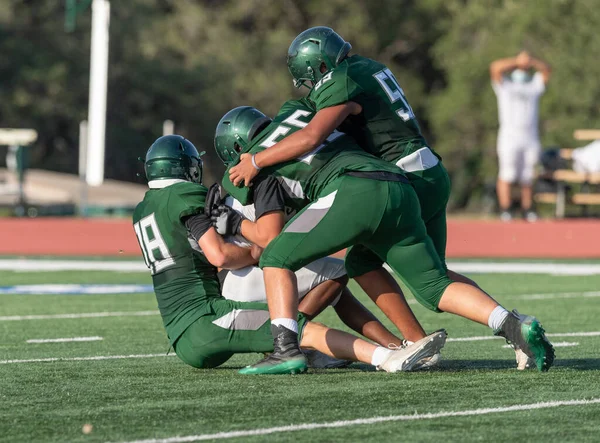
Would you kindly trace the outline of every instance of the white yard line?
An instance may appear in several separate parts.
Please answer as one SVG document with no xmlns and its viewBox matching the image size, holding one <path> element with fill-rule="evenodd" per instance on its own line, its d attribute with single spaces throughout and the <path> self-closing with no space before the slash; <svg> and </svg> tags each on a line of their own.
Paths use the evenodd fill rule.
<svg viewBox="0 0 600 443">
<path fill-rule="evenodd" d="M 600 336 L 600 331 L 597 331 L 593 332 L 583 332 L 561 333 L 547 333 L 546 335 L 550 337 L 585 337 L 596 336 Z"/>
<path fill-rule="evenodd" d="M 577 346 L 580 344 L 577 342 L 553 342 L 552 344 L 555 348 L 558 347 L 570 347 Z M 512 346 L 508 345 L 504 345 L 503 348 L 512 348 Z"/>
<path fill-rule="evenodd" d="M 44 339 L 30 339 L 25 342 L 29 344 L 52 343 L 78 342 L 102 341 L 104 337 L 96 336 L 92 336 L 90 337 L 78 337 L 66 338 Z"/>
<path fill-rule="evenodd" d="M 487 408 L 459 411 L 445 411 L 433 413 L 387 416 L 382 416 L 350 420 L 344 420 L 321 423 L 302 423 L 293 425 L 246 430 L 184 436 L 179 436 L 161 439 L 148 439 L 130 441 L 126 443 L 178 443 L 208 440 L 225 439 L 276 434 L 290 432 L 332 428 L 342 428 L 388 422 L 404 421 L 427 420 L 450 417 L 474 416 L 508 412 L 524 411 L 571 406 L 580 406 L 596 404 L 600 404 L 600 399 L 553 401 L 493 408 Z"/>
<path fill-rule="evenodd" d="M 592 332 L 579 332 L 557 333 L 546 333 L 545 335 L 549 337 L 585 337 L 600 336 L 600 331 L 594 331 Z M 459 337 L 457 338 L 449 338 L 445 341 L 450 342 L 466 342 L 475 341 L 494 340 L 499 339 L 504 340 L 504 338 L 496 336 L 490 335 L 488 336 Z"/>
<path fill-rule="evenodd" d="M 175 356 L 175 354 L 170 354 L 168 355 L 163 353 L 161 354 L 143 354 L 121 355 L 98 356 L 82 357 L 67 357 L 45 358 L 34 359 L 12 360 L 0 360 L 0 364 L 9 364 L 32 363 L 61 362 L 68 361 L 93 361 L 102 360 L 125 359 L 141 359 L 145 358 L 168 357 Z"/>
<path fill-rule="evenodd" d="M 16 321 L 35 320 L 58 319 L 69 319 L 92 318 L 115 317 L 140 316 L 150 316 L 159 315 L 159 310 L 150 310 L 148 311 L 134 311 L 112 312 L 79 313 L 65 314 L 37 315 L 11 316 L 0 316 L 0 321 Z"/>
</svg>

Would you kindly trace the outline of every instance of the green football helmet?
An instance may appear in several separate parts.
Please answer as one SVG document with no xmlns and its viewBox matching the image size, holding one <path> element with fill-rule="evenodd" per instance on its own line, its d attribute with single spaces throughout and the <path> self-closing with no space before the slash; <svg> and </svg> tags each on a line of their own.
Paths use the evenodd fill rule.
<svg viewBox="0 0 600 443">
<path fill-rule="evenodd" d="M 325 73 L 321 73 L 321 64 L 324 63 L 327 68 L 327 72 L 339 65 L 353 47 L 331 28 L 321 26 L 308 29 L 297 36 L 291 44 L 288 50 L 287 59 L 288 68 L 294 80 L 294 85 L 298 88 L 304 85 L 306 81 L 311 81 L 313 85 L 323 77 Z"/>
<path fill-rule="evenodd" d="M 219 157 L 226 166 L 229 166 L 239 155 L 240 150 L 247 147 L 252 139 L 268 125 L 272 120 L 264 114 L 255 108 L 248 106 L 241 106 L 231 110 L 224 115 L 219 122 L 216 128 L 214 143 L 215 149 Z"/>
<path fill-rule="evenodd" d="M 167 135 L 159 138 L 154 142 L 148 150 L 145 158 L 144 165 L 146 177 L 148 181 L 173 179 L 180 179 L 196 183 L 202 183 L 202 161 L 200 157 L 203 153 L 199 154 L 196 148 L 190 141 L 179 135 Z"/>
</svg>

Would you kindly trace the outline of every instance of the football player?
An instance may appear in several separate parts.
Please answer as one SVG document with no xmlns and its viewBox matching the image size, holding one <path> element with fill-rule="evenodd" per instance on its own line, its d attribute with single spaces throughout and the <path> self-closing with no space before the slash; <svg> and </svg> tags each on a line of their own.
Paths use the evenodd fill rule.
<svg viewBox="0 0 600 443">
<path fill-rule="evenodd" d="M 291 344 L 296 336 L 297 295 L 294 280 L 294 271 L 316 259 L 356 244 L 362 244 L 391 266 L 420 302 L 431 309 L 435 309 L 442 295 L 449 291 L 462 291 L 466 285 L 449 279 L 420 216 L 420 207 L 413 187 L 398 167 L 368 154 L 357 145 L 351 137 L 335 131 L 325 143 L 303 157 L 260 171 L 259 176 L 272 175 L 289 184 L 298 198 L 307 198 L 311 202 L 287 223 L 280 235 L 271 241 L 261 256 L 260 264 L 264 272 L 267 297 L 273 323 L 284 327 L 278 331 L 288 337 L 284 340 L 275 336 L 275 342 L 284 341 Z M 241 155 L 248 152 L 254 155 L 272 146 L 283 137 L 289 136 L 309 124 L 315 114 L 306 99 L 289 101 L 284 104 L 273 122 L 249 140 L 245 140 L 237 133 L 237 143 L 242 147 Z M 248 367 L 245 373 L 260 373 L 268 371 L 290 359 L 297 359 L 300 351 L 291 347 L 284 350 L 275 345 L 275 352 L 255 365 Z M 252 187 L 238 188 L 229 181 L 227 172 L 223 181 L 224 188 L 244 205 L 252 199 Z M 526 343 L 519 326 L 504 328 L 511 340 Z M 346 257 L 346 268 L 349 273 L 363 266 L 358 256 Z M 232 129 L 229 112 L 221 121 L 224 131 Z M 507 322 L 506 327 L 517 323 Z M 247 127 L 252 127 L 251 122 L 246 122 Z"/>
<path fill-rule="evenodd" d="M 221 365 L 235 353 L 254 352 L 270 352 L 274 350 L 273 336 L 278 337 L 276 348 L 285 351 L 290 347 L 279 327 L 270 323 L 268 307 L 265 303 L 237 302 L 222 298 L 216 267 L 236 269 L 256 263 L 260 248 L 244 248 L 223 241 L 213 228 L 209 217 L 204 213 L 207 188 L 202 185 L 202 163 L 197 150 L 191 142 L 178 135 L 169 135 L 157 139 L 147 152 L 145 159 L 145 173 L 150 188 L 134 211 L 133 224 L 145 262 L 151 272 L 158 305 L 170 343 L 181 360 L 196 368 L 211 368 Z M 370 363 L 389 372 L 411 369 L 424 355 L 433 351 L 438 352 L 445 342 L 445 334 L 441 332 L 434 336 L 399 350 L 392 350 L 371 344 L 349 334 L 307 321 L 302 314 L 295 318 L 302 333 L 300 342 L 301 346 L 318 350 L 336 358 Z M 289 360 L 274 368 L 276 373 L 297 373 L 306 369 L 305 360 L 302 356 L 302 364 Z M 290 346 L 297 348 L 296 342 Z"/>
<path fill-rule="evenodd" d="M 281 232 L 285 222 L 289 221 L 299 208 L 305 207 L 309 203 L 292 180 L 282 176 L 264 175 L 257 179 L 252 188 L 252 204 L 244 206 L 231 196 L 227 196 L 228 205 L 221 205 L 213 211 L 213 225 L 218 233 L 227 236 L 240 234 L 263 248 Z M 226 114 L 217 126 L 215 141 L 216 152 L 226 166 L 238 159 L 241 146 L 265 128 L 272 120 L 250 106 L 242 106 L 234 109 Z M 397 283 L 382 267 L 379 273 L 374 273 L 364 288 L 367 293 L 401 331 L 408 343 L 417 341 L 425 337 L 425 333 L 406 302 Z M 400 346 L 401 340 L 394 336 L 380 323 L 346 290 L 333 306 L 340 317 L 349 327 L 382 345 Z M 321 302 L 311 303 L 310 299 L 302 299 L 307 289 L 306 281 L 310 281 L 320 274 L 324 276 L 331 273 L 327 270 L 339 262 L 343 269 L 343 261 L 326 257 L 318 260 L 295 272 L 301 305 L 298 310 L 311 318 L 315 316 L 314 307 L 324 308 L 327 304 Z M 259 283 L 254 281 L 260 278 L 262 284 L 262 271 L 256 269 L 252 271 L 243 270 L 230 273 L 224 285 L 223 294 L 228 299 L 226 288 L 235 286 L 236 297 L 244 297 L 245 293 L 257 296 L 263 291 L 239 291 L 240 287 L 252 285 L 259 288 Z M 438 355 L 427 361 L 427 367 L 434 365 L 440 359 Z M 322 269 L 316 275 L 312 269 Z M 368 329 L 361 325 L 370 325 Z"/>
<path fill-rule="evenodd" d="M 288 51 L 288 66 L 297 87 L 304 85 L 310 88 L 308 98 L 316 111 L 315 117 L 300 130 L 265 151 L 252 155 L 243 155 L 239 164 L 230 170 L 230 177 L 234 184 L 250 183 L 260 169 L 282 163 L 307 154 L 326 141 L 338 127 L 352 136 L 368 152 L 401 168 L 414 186 L 421 208 L 421 216 L 443 267 L 453 281 L 465 283 L 469 286 L 460 291 L 447 291 L 435 306 L 427 306 L 437 312 L 450 312 L 490 327 L 497 335 L 506 336 L 505 329 L 518 325 L 523 328 L 525 340 L 511 341 L 517 353 L 518 368 L 523 369 L 533 358 L 539 370 L 547 370 L 553 363 L 554 351 L 537 319 L 506 310 L 468 278 L 447 269 L 445 261 L 446 237 L 446 207 L 450 192 L 450 180 L 440 158 L 427 143 L 421 132 L 415 115 L 394 75 L 385 65 L 358 55 L 348 55 L 352 46 L 330 28 L 316 26 L 301 33 L 292 43 Z M 382 259 L 363 245 L 355 245 L 347 253 L 347 259 L 356 263 L 348 273 L 349 277 L 368 281 L 371 274 L 381 268 Z"/>
<path fill-rule="evenodd" d="M 253 186 L 252 204 L 242 205 L 231 196 L 227 196 L 224 203 L 213 210 L 213 227 L 227 239 L 233 237 L 240 243 L 247 239 L 263 248 L 280 233 L 285 223 L 290 220 L 297 211 L 308 204 L 307 200 L 294 194 L 288 182 L 269 175 L 260 178 Z M 310 297 L 304 297 L 316 283 L 325 282 L 320 286 L 340 284 L 346 285 L 347 279 L 343 260 L 324 256 L 295 272 L 300 302 L 299 311 L 309 318 L 313 318 L 330 303 L 344 323 L 355 331 L 384 346 L 398 347 L 404 344 L 417 341 L 426 336 L 407 305 L 406 309 L 412 314 L 406 323 L 415 322 L 418 326 L 417 333 L 404 341 L 395 336 L 380 323 L 345 287 L 334 300 L 317 296 L 321 291 Z M 248 140 L 267 126 L 272 120 L 248 106 L 242 106 L 227 113 L 217 127 L 215 138 L 215 149 L 220 158 L 227 167 L 239 156 L 240 139 Z M 266 301 L 262 271 L 257 268 L 229 272 L 224 282 L 222 294 L 226 298 L 241 301 Z M 391 289 L 386 293 L 382 289 L 371 294 L 376 303 L 383 304 L 384 310 L 392 311 L 394 307 L 386 298 L 392 298 Z M 426 367 L 430 367 L 439 361 L 439 354 L 428 360 Z M 387 278 L 379 286 L 387 284 Z M 371 287 L 377 287 L 375 281 Z M 390 278 L 395 286 L 396 281 Z"/>
</svg>

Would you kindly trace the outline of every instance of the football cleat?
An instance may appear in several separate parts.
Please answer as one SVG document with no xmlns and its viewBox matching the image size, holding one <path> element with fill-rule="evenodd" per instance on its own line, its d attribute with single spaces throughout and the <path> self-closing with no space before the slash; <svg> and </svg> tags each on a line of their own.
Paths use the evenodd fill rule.
<svg viewBox="0 0 600 443">
<path fill-rule="evenodd" d="M 383 370 L 387 372 L 412 371 L 423 368 L 421 361 L 432 357 L 440 351 L 443 347 L 447 337 L 445 329 L 441 329 L 410 345 L 402 346 L 398 349 L 391 352 L 386 360 L 376 368 L 379 370 Z"/>
<path fill-rule="evenodd" d="M 437 366 L 441 360 L 441 353 L 439 352 L 431 356 L 425 357 L 418 361 L 413 371 L 420 370 L 426 370 L 431 369 Z M 403 340 L 400 349 L 410 345 L 414 344 L 414 342 L 407 340 Z M 396 345 L 391 344 L 387 346 L 390 349 L 399 349 Z"/>
<path fill-rule="evenodd" d="M 553 364 L 555 356 L 554 349 L 551 343 L 545 335 L 545 331 L 540 323 L 535 317 L 523 315 L 514 309 L 507 318 L 499 330 L 493 332 L 498 336 L 504 337 L 509 344 L 516 350 L 520 350 L 529 358 L 534 360 L 538 370 L 543 372 L 548 371 Z M 517 353 L 518 364 L 525 366 L 519 359 L 519 355 Z"/>
<path fill-rule="evenodd" d="M 335 358 L 327 355 L 319 351 L 315 350 L 302 350 L 307 359 L 307 363 L 309 368 L 316 369 L 329 369 L 344 368 L 352 364 L 352 361 L 344 360 Z"/>
<path fill-rule="evenodd" d="M 256 364 L 247 366 L 239 370 L 240 374 L 254 375 L 267 374 L 298 374 L 307 371 L 307 360 L 304 354 L 300 351 L 298 343 L 298 334 L 282 326 L 271 325 L 271 329 L 274 339 L 274 351 Z"/>
</svg>

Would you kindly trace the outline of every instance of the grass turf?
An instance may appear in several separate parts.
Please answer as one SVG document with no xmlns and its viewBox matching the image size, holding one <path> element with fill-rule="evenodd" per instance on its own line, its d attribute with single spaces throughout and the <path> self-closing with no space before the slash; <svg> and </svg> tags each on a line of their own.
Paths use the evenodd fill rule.
<svg viewBox="0 0 600 443">
<path fill-rule="evenodd" d="M 235 369 L 258 360 L 256 354 L 234 356 L 222 369 L 198 370 L 187 367 L 174 356 L 134 359 L 7 364 L 0 365 L 0 441 L 122 441 L 192 435 L 394 415 L 480 409 L 558 400 L 600 398 L 600 336 L 585 337 L 553 337 L 554 342 L 580 343 L 570 347 L 557 347 L 557 365 L 548 373 L 515 371 L 513 353 L 498 340 L 447 343 L 441 368 L 427 373 L 386 374 L 373 371 L 363 364 L 342 370 L 323 370 L 300 376 L 251 377 L 238 375 Z M 315 441 L 433 441 L 443 439 L 454 441 L 537 439 L 545 440 L 594 441 L 598 436 L 600 404 L 471 416 L 438 418 L 240 437 L 239 441 L 288 441 L 301 439 Z M 159 315 L 154 316 L 0 321 L 0 360 L 142 354 L 166 354 L 168 345 Z M 539 275 L 475 275 L 476 280 L 508 307 L 539 316 L 549 333 L 599 331 L 596 320 L 600 305 L 599 297 L 528 299 L 525 294 L 596 291 L 600 276 L 570 277 Z M 153 294 L 123 295 L 0 295 L 1 316 L 34 315 L 112 311 L 143 311 L 157 309 Z M 1 284 L 82 283 L 149 283 L 147 274 L 87 272 L 24 273 L 0 272 Z M 490 335 L 489 329 L 446 314 L 436 315 L 417 305 L 412 306 L 426 329 L 447 328 L 450 338 Z M 103 341 L 66 343 L 26 344 L 27 339 L 74 337 L 79 336 L 103 336 Z M 330 308 L 318 319 L 331 326 L 342 327 Z M 353 285 L 353 292 L 377 314 L 375 306 Z M 81 433 L 85 423 L 94 425 L 91 434 Z"/>
</svg>

